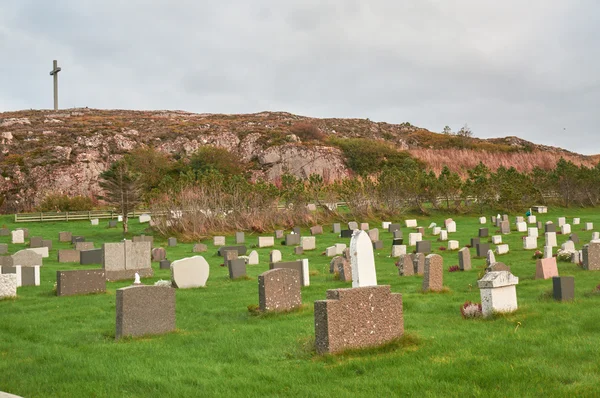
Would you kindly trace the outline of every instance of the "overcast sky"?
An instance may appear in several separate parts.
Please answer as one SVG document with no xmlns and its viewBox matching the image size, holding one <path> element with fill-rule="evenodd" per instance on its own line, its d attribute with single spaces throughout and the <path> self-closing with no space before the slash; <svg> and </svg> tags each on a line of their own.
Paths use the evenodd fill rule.
<svg viewBox="0 0 600 398">
<path fill-rule="evenodd" d="M 394 123 L 407 122 L 439 132 L 446 124 L 456 130 L 467 122 L 477 137 L 517 136 L 537 143 L 559 146 L 585 154 L 600 153 L 600 4 L 597 0 L 231 0 L 49 0 L 0 0 L 0 111 L 52 107 L 52 59 L 59 59 L 60 106 L 114 109 L 178 109 L 201 113 L 245 113 L 272 110 L 317 117 L 354 117 Z"/>
</svg>

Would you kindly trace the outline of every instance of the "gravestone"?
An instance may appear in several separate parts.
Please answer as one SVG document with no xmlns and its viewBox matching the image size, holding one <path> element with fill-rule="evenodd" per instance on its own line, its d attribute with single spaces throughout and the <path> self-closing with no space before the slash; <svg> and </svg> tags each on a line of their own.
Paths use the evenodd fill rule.
<svg viewBox="0 0 600 398">
<path fill-rule="evenodd" d="M 246 272 L 246 263 L 245 259 L 241 258 L 237 258 L 227 262 L 229 273 L 230 279 L 235 279 L 239 278 L 246 277 L 247 273 Z"/>
<path fill-rule="evenodd" d="M 586 224 L 585 222 L 585 226 L 584 230 L 586 231 L 590 231 L 593 230 L 593 223 L 589 222 L 587 222 Z"/>
<path fill-rule="evenodd" d="M 116 330 L 115 337 L 117 340 L 125 336 L 138 336 L 160 334 L 174 331 L 176 327 L 175 314 L 176 302 L 175 293 L 175 289 L 170 287 L 139 285 L 133 285 L 128 287 L 117 289 L 116 294 Z M 138 243 L 148 243 L 146 242 L 135 242 Z"/>
<path fill-rule="evenodd" d="M 147 214 L 143 214 L 139 216 L 139 223 L 147 223 L 151 221 L 151 216 Z"/>
<path fill-rule="evenodd" d="M 412 258 L 409 254 L 402 254 L 396 263 L 399 273 L 400 276 L 411 276 L 415 274 L 415 270 L 414 265 Z"/>
<path fill-rule="evenodd" d="M 490 249 L 490 247 L 489 243 L 480 243 L 476 245 L 476 251 L 477 257 L 486 257 L 487 253 Z"/>
<path fill-rule="evenodd" d="M 170 265 L 172 286 L 181 289 L 196 288 L 205 286 L 209 276 L 210 268 L 206 260 L 201 256 L 195 256 L 174 261 Z"/>
<path fill-rule="evenodd" d="M 235 238 L 236 244 L 244 244 L 245 242 L 245 233 L 243 232 L 236 232 L 235 234 Z"/>
<path fill-rule="evenodd" d="M 284 231 L 282 230 L 275 230 L 275 238 L 278 239 L 283 239 L 284 237 Z"/>
<path fill-rule="evenodd" d="M 100 269 L 91 269 L 89 270 L 80 270 L 58 271 L 57 272 L 56 280 L 57 278 L 56 292 L 57 296 L 65 296 L 89 294 L 104 293 L 106 292 L 106 279 L 104 271 Z"/>
<path fill-rule="evenodd" d="M 341 224 L 339 223 L 334 223 L 332 226 L 332 233 L 336 234 L 340 234 L 341 232 Z"/>
<path fill-rule="evenodd" d="M 98 226 L 99 224 L 99 219 L 95 218 L 97 219 L 91 219 L 90 221 L 92 226 Z"/>
<path fill-rule="evenodd" d="M 580 218 L 573 218 L 572 224 L 575 225 L 580 225 L 581 223 L 581 222 Z"/>
<path fill-rule="evenodd" d="M 396 231 L 400 231 L 400 224 L 398 223 L 391 223 L 388 227 L 388 232 L 393 233 Z"/>
<path fill-rule="evenodd" d="M 296 234 L 289 234 L 285 235 L 285 245 L 287 246 L 291 246 L 300 245 L 300 235 Z"/>
<path fill-rule="evenodd" d="M 537 222 L 537 217 L 535 215 L 531 215 L 527 217 L 527 223 L 530 224 L 536 224 Z"/>
<path fill-rule="evenodd" d="M 301 246 L 304 251 L 313 250 L 317 249 L 316 248 L 316 239 L 313 235 L 309 237 L 302 237 L 300 243 Z"/>
<path fill-rule="evenodd" d="M 583 269 L 593 271 L 600 270 L 600 241 L 591 241 L 590 243 L 583 246 L 582 255 Z"/>
<path fill-rule="evenodd" d="M 157 248 L 152 249 L 151 253 L 152 255 L 152 261 L 159 262 L 165 259 L 166 259 L 166 251 L 165 249 L 161 247 L 157 247 Z"/>
<path fill-rule="evenodd" d="M 527 232 L 527 223 L 523 222 L 520 222 L 516 224 L 517 230 L 519 232 Z"/>
<path fill-rule="evenodd" d="M 383 223 L 382 221 L 382 229 L 386 230 L 388 229 L 390 224 L 392 223 L 388 221 L 384 221 Z"/>
<path fill-rule="evenodd" d="M 528 228 L 527 232 L 529 237 L 533 237 L 537 238 L 539 235 L 538 229 L 536 228 Z"/>
<path fill-rule="evenodd" d="M 270 253 L 270 263 L 276 263 L 281 261 L 282 259 L 282 255 L 280 251 L 278 250 L 272 250 Z"/>
<path fill-rule="evenodd" d="M 348 223 L 348 230 L 352 231 L 358 229 L 358 223 L 354 221 Z"/>
<path fill-rule="evenodd" d="M 557 276 L 552 277 L 553 285 L 553 298 L 558 301 L 570 301 L 574 299 L 574 276 L 565 276 L 561 277 Z"/>
<path fill-rule="evenodd" d="M 259 263 L 259 257 L 258 253 L 254 250 L 248 254 L 248 265 L 258 265 Z"/>
<path fill-rule="evenodd" d="M 104 243 L 102 250 L 102 262 L 106 277 L 108 281 L 114 281 L 132 279 L 137 272 L 141 278 L 154 276 L 154 273 L 151 264 L 151 246 L 150 242 L 133 242 L 129 240 L 125 240 L 117 243 Z"/>
<path fill-rule="evenodd" d="M 277 263 L 269 263 L 269 269 L 283 268 L 297 270 L 300 274 L 301 282 L 302 286 L 310 286 L 310 277 L 309 272 L 308 263 L 301 260 L 285 262 L 282 261 Z"/>
<path fill-rule="evenodd" d="M 383 249 L 383 243 L 380 239 L 379 241 L 376 241 L 372 242 L 373 250 L 379 250 Z"/>
<path fill-rule="evenodd" d="M 71 232 L 63 231 L 64 232 L 59 232 L 59 242 L 71 242 L 72 237 L 72 233 Z"/>
<path fill-rule="evenodd" d="M 224 246 L 226 243 L 225 237 L 223 236 L 214 236 L 213 239 L 213 245 L 216 246 Z"/>
<path fill-rule="evenodd" d="M 561 232 L 563 235 L 567 235 L 571 233 L 571 225 L 569 224 L 563 224 L 561 227 Z"/>
<path fill-rule="evenodd" d="M 169 247 L 173 247 L 177 246 L 177 239 L 173 237 L 169 237 L 171 238 L 168 238 L 168 245 Z"/>
<path fill-rule="evenodd" d="M 491 216 L 491 223 L 497 226 L 497 217 L 495 216 Z"/>
<path fill-rule="evenodd" d="M 17 297 L 17 274 L 0 274 L 0 299 L 11 298 Z"/>
<path fill-rule="evenodd" d="M 293 230 L 292 231 L 294 234 L 301 235 L 301 231 L 300 227 L 295 227 L 291 229 Z"/>
<path fill-rule="evenodd" d="M 368 231 L 369 229 L 369 224 L 367 223 L 361 223 L 360 225 L 360 229 L 364 231 Z"/>
<path fill-rule="evenodd" d="M 543 258 L 552 258 L 553 256 L 553 247 L 551 246 L 544 246 Z"/>
<path fill-rule="evenodd" d="M 564 217 L 559 217 L 558 220 L 558 225 L 559 227 L 563 226 L 566 222 L 566 218 Z"/>
<path fill-rule="evenodd" d="M 30 238 L 29 248 L 37 248 L 42 247 L 43 237 L 39 236 L 34 236 Z"/>
<path fill-rule="evenodd" d="M 402 254 L 406 254 L 406 245 L 393 245 L 392 248 L 391 257 L 393 258 L 401 256 Z"/>
<path fill-rule="evenodd" d="M 116 228 L 117 226 L 117 222 L 118 224 L 117 220 L 109 220 L 108 224 L 108 228 Z"/>
<path fill-rule="evenodd" d="M 372 243 L 367 233 L 363 231 L 355 231 L 352 237 L 350 245 L 350 255 L 353 279 L 352 286 L 354 288 L 359 287 L 376 286 L 377 284 L 375 265 Z"/>
<path fill-rule="evenodd" d="M 170 269 L 171 263 L 171 261 L 167 259 L 166 259 L 159 261 L 159 268 L 162 269 Z"/>
<path fill-rule="evenodd" d="M 416 250 L 418 253 L 422 253 L 427 254 L 431 253 L 431 241 L 427 241 L 421 240 L 422 241 L 418 241 L 416 245 Z"/>
<path fill-rule="evenodd" d="M 351 238 L 353 233 L 353 230 L 342 230 L 340 234 L 340 237 L 345 238 Z"/>
<path fill-rule="evenodd" d="M 574 233 L 572 233 L 571 235 L 570 233 L 569 240 L 571 241 L 576 245 L 580 243 L 580 241 L 578 235 Z"/>
<path fill-rule="evenodd" d="M 471 238 L 470 242 L 470 246 L 474 248 L 476 248 L 477 244 L 481 243 L 480 242 L 480 238 Z"/>
<path fill-rule="evenodd" d="M 488 267 L 496 262 L 495 256 L 492 250 L 488 250 L 487 252 L 486 259 L 486 267 Z"/>
<path fill-rule="evenodd" d="M 350 263 L 349 259 L 344 256 L 336 256 L 331 260 L 330 265 L 330 271 L 333 273 L 337 273 L 340 281 L 347 282 L 352 282 L 352 272 Z"/>
<path fill-rule="evenodd" d="M 335 246 L 331 246 L 327 248 L 326 247 L 325 254 L 328 257 L 333 257 L 337 255 L 337 252 Z"/>
<path fill-rule="evenodd" d="M 509 253 L 509 245 L 507 244 L 501 244 L 496 247 L 495 253 L 499 255 L 501 255 Z"/>
<path fill-rule="evenodd" d="M 479 235 L 477 235 L 481 238 L 484 237 L 488 237 L 489 235 L 489 233 L 488 228 L 480 228 L 479 231 Z"/>
<path fill-rule="evenodd" d="M 280 268 L 270 270 L 263 273 L 258 276 L 259 297 L 259 309 L 264 312 L 267 311 L 289 311 L 302 306 L 301 291 L 300 274 L 297 270 L 291 269 Z"/>
<path fill-rule="evenodd" d="M 327 300 L 315 301 L 314 305 L 315 327 L 315 341 L 316 349 L 319 354 L 340 352 L 346 350 L 377 346 L 399 338 L 404 334 L 404 326 L 402 310 L 402 298 L 401 294 L 391 292 L 390 286 L 371 286 L 358 288 L 327 290 Z"/>
<path fill-rule="evenodd" d="M 403 245 L 403 239 L 393 239 L 392 244 L 393 245 Z"/>
<path fill-rule="evenodd" d="M 38 253 L 31 249 L 24 249 L 26 250 L 21 250 L 15 253 L 11 256 L 12 260 L 12 265 L 20 265 L 25 267 L 30 266 L 42 266 L 43 264 L 42 255 Z"/>
<path fill-rule="evenodd" d="M 444 230 L 441 230 L 440 233 L 439 241 L 447 241 L 448 239 L 448 231 Z"/>
<path fill-rule="evenodd" d="M 4 266 L 0 267 L 2 274 L 12 274 L 16 275 L 17 281 L 17 287 L 24 286 L 40 286 L 40 266 L 25 266 L 15 265 L 13 266 Z"/>
<path fill-rule="evenodd" d="M 492 271 L 487 273 L 478 281 L 478 285 L 480 292 L 483 317 L 490 317 L 494 312 L 505 313 L 515 311 L 518 307 L 517 302 L 516 289 L 515 287 L 518 283 L 518 278 L 513 275 L 508 271 Z"/>
<path fill-rule="evenodd" d="M 540 221 L 537 221 L 536 226 L 538 230 L 542 230 L 540 229 L 544 228 L 544 224 Z"/>
<path fill-rule="evenodd" d="M 407 228 L 416 228 L 418 224 L 416 219 L 411 219 L 409 220 L 405 220 L 405 224 Z"/>
<path fill-rule="evenodd" d="M 545 229 L 545 233 L 552 232 L 556 232 L 556 225 L 551 222 L 547 222 L 544 227 Z"/>
<path fill-rule="evenodd" d="M 548 279 L 558 275 L 557 263 L 555 257 L 539 259 L 536 262 L 536 272 L 535 279 Z"/>
<path fill-rule="evenodd" d="M 516 216 L 515 219 L 515 224 L 517 224 L 523 222 L 524 222 L 524 217 L 522 216 Z"/>
<path fill-rule="evenodd" d="M 500 224 L 501 233 L 504 234 L 510 234 L 510 223 L 507 221 L 502 221 Z"/>
<path fill-rule="evenodd" d="M 80 265 L 102 264 L 102 249 L 94 249 L 90 250 L 84 250 L 80 251 Z"/>
<path fill-rule="evenodd" d="M 301 246 L 298 246 L 294 248 L 294 254 L 297 255 L 302 255 L 304 252 Z"/>
<path fill-rule="evenodd" d="M 454 221 L 450 221 L 446 226 L 447 233 L 456 233 L 457 229 L 456 226 L 456 222 Z"/>
<path fill-rule="evenodd" d="M 341 255 L 343 254 L 347 247 L 347 245 L 342 243 L 337 243 L 333 246 L 335 246 L 336 254 Z"/>
<path fill-rule="evenodd" d="M 8 244 L 0 244 L 0 254 L 7 254 L 8 252 Z"/>
<path fill-rule="evenodd" d="M 241 245 L 239 246 L 224 246 L 220 247 L 217 253 L 220 256 L 224 256 L 225 251 L 232 250 L 237 250 L 238 254 L 238 256 L 242 256 L 246 254 L 247 250 L 246 246 Z"/>
<path fill-rule="evenodd" d="M 442 229 L 439 227 L 434 227 L 432 231 L 432 235 L 437 236 L 441 235 L 440 234 Z"/>
<path fill-rule="evenodd" d="M 424 274 L 425 262 L 425 254 L 421 253 L 415 253 L 410 255 L 413 260 L 413 263 L 414 273 L 419 275 L 423 275 Z"/>
<path fill-rule="evenodd" d="M 26 249 L 32 251 L 42 256 L 42 258 L 48 258 L 49 256 L 49 251 L 48 247 L 39 247 L 35 248 L 32 248 Z"/>
<path fill-rule="evenodd" d="M 238 258 L 238 254 L 237 250 L 226 250 L 224 251 L 223 252 L 224 264 L 227 265 L 230 260 L 236 259 Z"/>
<path fill-rule="evenodd" d="M 546 232 L 545 235 L 545 246 L 550 246 L 554 247 L 557 246 L 557 242 L 556 233 L 554 232 Z"/>
<path fill-rule="evenodd" d="M 90 250 L 94 249 L 94 243 L 92 242 L 75 242 L 75 250 L 83 251 L 84 250 Z"/>
<path fill-rule="evenodd" d="M 274 237 L 272 236 L 260 236 L 262 237 L 258 237 L 258 247 L 261 248 L 269 247 L 273 247 L 275 243 L 274 242 Z"/>
<path fill-rule="evenodd" d="M 393 231 L 393 238 L 396 239 L 403 239 L 403 235 L 402 231 L 398 229 L 399 230 Z"/>
<path fill-rule="evenodd" d="M 425 233 L 425 229 L 422 227 L 417 227 L 416 229 L 417 233 L 420 233 L 423 237 Z"/>
<path fill-rule="evenodd" d="M 60 249 L 62 250 L 58 250 L 58 262 L 61 263 L 67 263 L 71 262 L 80 263 L 80 251 L 71 249 Z"/>
<path fill-rule="evenodd" d="M 423 238 L 421 233 L 409 233 L 409 246 L 416 246 L 416 244 L 417 242 L 422 240 Z"/>
<path fill-rule="evenodd" d="M 42 242 L 42 247 L 45 247 L 49 249 L 47 250 L 51 250 L 52 248 L 52 240 L 48 240 L 44 239 Z"/>
<path fill-rule="evenodd" d="M 0 236 L 10 236 L 10 230 L 7 228 L 0 228 Z"/>
<path fill-rule="evenodd" d="M 582 258 L 582 254 L 581 251 L 576 251 L 571 254 L 571 263 L 578 264 L 580 264 Z"/>
<path fill-rule="evenodd" d="M 85 237 L 81 236 L 72 236 L 71 239 L 71 244 L 74 245 L 78 242 L 83 242 L 85 241 Z"/>
<path fill-rule="evenodd" d="M 12 237 L 12 241 L 11 239 L 12 244 L 21 244 L 25 243 L 25 241 L 24 232 L 21 230 L 14 230 L 16 231 L 11 231 Z"/>
<path fill-rule="evenodd" d="M 526 250 L 533 250 L 537 248 L 537 238 L 535 237 L 526 236 L 528 237 L 523 237 L 523 248 Z"/>
<path fill-rule="evenodd" d="M 379 239 L 379 230 L 376 228 L 368 231 L 369 238 L 370 238 L 372 242 L 378 241 Z"/>
<path fill-rule="evenodd" d="M 195 243 L 191 252 L 198 253 L 206 252 L 208 249 L 207 245 L 202 243 Z"/>
<path fill-rule="evenodd" d="M 322 226 L 318 225 L 310 228 L 310 231 L 311 235 L 319 235 L 323 234 L 323 230 Z"/>
<path fill-rule="evenodd" d="M 502 244 L 502 236 L 500 235 L 496 235 L 492 236 L 492 243 L 496 245 L 501 244 Z"/>
<path fill-rule="evenodd" d="M 443 259 L 440 255 L 434 254 L 430 254 L 425 258 L 424 275 L 422 288 L 424 292 L 431 291 L 439 291 L 443 290 Z"/>
<path fill-rule="evenodd" d="M 573 242 L 569 240 L 567 241 L 561 245 L 561 250 L 563 251 L 567 251 L 571 252 L 575 251 L 575 246 Z"/>
<path fill-rule="evenodd" d="M 471 257 L 469 248 L 466 247 L 459 250 L 458 254 L 459 268 L 464 271 L 468 271 L 471 270 Z"/>
</svg>

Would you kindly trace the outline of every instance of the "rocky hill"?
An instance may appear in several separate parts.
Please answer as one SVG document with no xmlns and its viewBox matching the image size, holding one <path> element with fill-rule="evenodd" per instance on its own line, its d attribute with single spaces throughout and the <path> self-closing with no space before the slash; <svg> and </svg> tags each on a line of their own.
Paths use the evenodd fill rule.
<svg viewBox="0 0 600 398">
<path fill-rule="evenodd" d="M 536 145 L 516 137 L 482 140 L 434 133 L 407 123 L 393 124 L 373 122 L 367 119 L 317 119 L 280 112 L 266 112 L 243 115 L 211 114 L 196 114 L 180 111 L 149 111 L 99 110 L 86 108 L 63 110 L 59 112 L 35 110 L 0 113 L 0 171 L 3 177 L 0 181 L 0 211 L 7 212 L 31 209 L 49 193 L 66 193 L 74 195 L 96 195 L 99 191 L 98 176 L 113 161 L 137 146 L 151 146 L 162 152 L 187 157 L 203 145 L 218 146 L 237 153 L 243 160 L 253 163 L 253 175 L 273 180 L 286 171 L 303 177 L 317 172 L 329 181 L 345 178 L 352 175 L 342 151 L 332 143 L 332 137 L 345 138 L 364 138 L 385 142 L 422 160 L 437 172 L 445 163 L 458 172 L 481 161 L 494 168 L 500 165 L 515 166 L 521 170 L 537 166 L 551 168 L 561 156 L 580 164 L 594 165 L 594 159 L 556 148 Z M 311 140 L 302 139 L 305 132 L 315 133 Z"/>
</svg>

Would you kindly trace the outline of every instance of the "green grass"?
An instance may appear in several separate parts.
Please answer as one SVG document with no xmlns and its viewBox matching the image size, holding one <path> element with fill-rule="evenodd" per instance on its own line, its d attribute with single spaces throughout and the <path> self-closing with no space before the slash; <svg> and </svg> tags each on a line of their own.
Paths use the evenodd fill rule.
<svg viewBox="0 0 600 398">
<path fill-rule="evenodd" d="M 379 232 L 386 246 L 375 254 L 379 284 L 390 284 L 393 292 L 403 293 L 405 337 L 380 348 L 321 356 L 315 355 L 313 301 L 325 298 L 325 290 L 351 286 L 336 280 L 328 271 L 330 261 L 317 251 L 301 256 L 310 259 L 311 285 L 302 290 L 304 307 L 297 311 L 267 316 L 250 313 L 247 306 L 258 303 L 257 276 L 268 269 L 268 249 L 259 249 L 261 265 L 247 267 L 249 279 L 230 281 L 211 241 L 206 257 L 212 269 L 206 288 L 177 291 L 177 332 L 164 335 L 115 341 L 115 290 L 130 283 L 107 283 L 107 294 L 57 298 L 53 292 L 57 270 L 82 268 L 56 263 L 56 250 L 70 245 L 57 243 L 59 231 L 68 230 L 85 236 L 99 247 L 102 242 L 122 239 L 120 231 L 90 226 L 87 222 L 19 224 L 30 229 L 30 234 L 54 239 L 54 247 L 41 270 L 41 286 L 18 288 L 18 299 L 0 301 L 0 390 L 28 397 L 147 396 L 290 396 L 313 397 L 348 396 L 600 396 L 600 348 L 599 295 L 589 294 L 600 282 L 600 273 L 585 271 L 570 263 L 559 263 L 560 275 L 575 275 L 576 301 L 569 303 L 554 302 L 549 294 L 552 281 L 534 280 L 535 264 L 531 252 L 522 251 L 521 234 L 514 231 L 502 239 L 511 246 L 511 253 L 496 258 L 510 266 L 521 282 L 517 287 L 519 310 L 490 320 L 463 320 L 459 308 L 466 300 L 480 302 L 477 280 L 483 271 L 485 259 L 473 259 L 473 271 L 444 273 L 445 294 L 421 294 L 422 277 L 399 277 L 390 255 L 391 233 Z M 449 235 L 463 245 L 478 232 L 477 217 L 456 217 L 458 233 Z M 557 210 L 538 218 L 544 221 L 562 215 L 600 223 L 596 210 Z M 170 260 L 192 255 L 192 243 L 180 244 L 175 248 L 166 248 Z M 437 250 L 446 243 L 433 243 L 434 251 L 445 258 L 444 268 L 457 264 L 457 253 Z M 343 240 L 327 233 L 317 238 L 319 250 Z M 155 278 L 142 280 L 147 284 L 170 278 L 169 271 L 159 270 L 154 262 Z M 428 226 L 431 220 L 443 224 L 443 213 L 429 219 L 420 218 L 420 225 Z M 295 259 L 292 249 L 277 245 L 286 260 Z M 581 226 L 572 227 L 582 240 L 589 240 L 591 232 L 580 232 Z M 16 229 L 10 217 L 1 217 L 0 223 Z M 246 234 L 248 246 L 257 243 L 256 235 Z M 132 223 L 132 233 L 142 233 L 144 226 Z M 11 254 L 26 245 L 10 245 Z M 155 245 L 166 246 L 166 240 L 156 238 Z M 0 242 L 6 243 L 10 238 L 0 236 Z M 559 235 L 559 245 L 568 238 Z"/>
</svg>

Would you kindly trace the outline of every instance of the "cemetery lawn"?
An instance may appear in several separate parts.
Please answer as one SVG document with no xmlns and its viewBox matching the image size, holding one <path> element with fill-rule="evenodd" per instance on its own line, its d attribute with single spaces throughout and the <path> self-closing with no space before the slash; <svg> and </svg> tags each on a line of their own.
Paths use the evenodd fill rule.
<svg viewBox="0 0 600 398">
<path fill-rule="evenodd" d="M 337 355 L 317 356 L 314 351 L 314 301 L 325 299 L 327 289 L 350 287 L 350 283 L 337 282 L 329 272 L 329 258 L 320 254 L 328 245 L 350 242 L 332 235 L 330 225 L 324 226 L 325 234 L 317 237 L 318 250 L 296 257 L 290 248 L 276 244 L 284 259 L 309 258 L 311 273 L 310 286 L 302 289 L 303 309 L 293 313 L 255 316 L 246 307 L 258 304 L 257 276 L 268 269 L 269 248 L 259 249 L 260 265 L 248 266 L 248 279 L 231 281 L 210 239 L 209 252 L 204 254 L 212 269 L 206 288 L 176 291 L 177 332 L 164 335 L 115 341 L 115 291 L 131 282 L 107 283 L 107 294 L 66 297 L 55 297 L 56 270 L 100 267 L 57 264 L 57 249 L 70 248 L 68 243 L 58 243 L 58 231 L 72 231 L 101 247 L 101 243 L 122 240 L 122 229 L 107 229 L 105 219 L 97 227 L 84 222 L 14 224 L 11 216 L 0 217 L 0 223 L 9 228 L 27 227 L 31 235 L 53 240 L 53 247 L 41 270 L 41 287 L 19 287 L 17 299 L 0 301 L 0 390 L 27 397 L 98 397 L 299 396 L 303 397 L 368 396 L 600 396 L 600 294 L 592 293 L 600 282 L 600 272 L 586 271 L 572 263 L 558 262 L 559 274 L 575 276 L 575 302 L 563 303 L 552 300 L 552 280 L 534 280 L 535 264 L 532 251 L 523 251 L 521 239 L 526 234 L 517 232 L 511 215 L 512 234 L 503 236 L 503 243 L 510 243 L 510 254 L 495 257 L 510 266 L 520 282 L 517 288 L 519 311 L 489 320 L 464 320 L 459 309 L 466 300 L 481 302 L 476 282 L 483 274 L 485 259 L 473 258 L 473 271 L 448 273 L 448 267 L 458 264 L 457 252 L 439 251 L 447 242 L 432 242 L 433 252 L 444 256 L 444 283 L 448 292 L 423 294 L 421 276 L 399 277 L 390 254 L 392 235 L 382 230 L 380 221 L 370 226 L 379 228 L 385 249 L 375 252 L 378 282 L 403 295 L 405 338 L 387 347 Z M 537 215 L 539 221 L 556 220 L 558 216 L 581 217 L 581 225 L 572 227 L 581 239 L 578 249 L 591 238 L 591 232 L 581 231 L 586 220 L 600 227 L 600 217 L 596 210 L 552 209 L 549 214 Z M 478 233 L 478 216 L 455 216 L 458 232 L 449 236 L 464 246 Z M 155 246 L 164 246 L 171 261 L 191 255 L 192 243 L 180 243 L 176 248 L 166 248 L 166 239 L 155 237 Z M 170 272 L 153 263 L 155 277 L 142 280 L 146 284 L 170 279 Z M 429 217 L 416 217 L 425 229 L 432 221 L 443 226 L 444 213 Z M 257 242 L 257 234 L 245 233 L 249 252 Z M 133 221 L 130 226 L 133 234 L 141 234 L 146 226 Z M 9 245 L 9 254 L 24 249 L 26 245 Z M 497 234 L 487 218 L 490 235 Z M 537 246 L 543 250 L 543 230 Z M 10 243 L 10 237 L 0 237 L 0 243 Z M 559 246 L 569 237 L 558 235 Z M 427 228 L 425 239 L 434 240 Z M 409 229 L 402 227 L 406 242 Z M 233 244 L 234 238 L 228 235 L 227 244 Z"/>
</svg>

